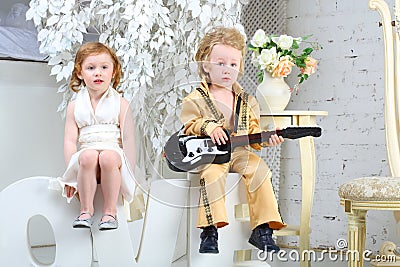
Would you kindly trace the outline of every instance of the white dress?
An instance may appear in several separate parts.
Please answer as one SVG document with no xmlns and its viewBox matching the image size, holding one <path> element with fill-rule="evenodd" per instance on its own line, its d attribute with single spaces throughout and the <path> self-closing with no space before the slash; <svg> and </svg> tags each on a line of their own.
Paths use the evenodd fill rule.
<svg viewBox="0 0 400 267">
<path fill-rule="evenodd" d="M 121 185 L 120 192 L 123 196 L 125 201 L 132 202 L 136 186 L 134 174 L 126 157 L 122 148 L 121 133 L 119 125 L 119 120 L 121 97 L 117 91 L 110 87 L 104 94 L 97 105 L 95 112 L 91 104 L 89 94 L 87 88 L 82 88 L 77 94 L 75 104 L 74 117 L 79 129 L 79 149 L 71 158 L 67 168 L 62 177 L 56 178 L 63 191 L 62 195 L 66 197 L 65 185 L 72 186 L 78 190 L 77 177 L 79 166 L 79 156 L 81 152 L 87 149 L 104 150 L 113 150 L 119 153 L 121 157 Z M 72 197 L 67 199 L 69 202 Z"/>
</svg>

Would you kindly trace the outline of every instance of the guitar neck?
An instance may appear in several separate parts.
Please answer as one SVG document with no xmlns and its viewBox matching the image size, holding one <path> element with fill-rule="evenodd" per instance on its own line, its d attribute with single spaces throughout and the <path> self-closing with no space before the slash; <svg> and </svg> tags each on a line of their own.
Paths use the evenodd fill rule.
<svg viewBox="0 0 400 267">
<path fill-rule="evenodd" d="M 276 130 L 278 131 L 269 131 L 258 133 L 240 136 L 233 136 L 230 138 L 230 142 L 232 147 L 232 149 L 236 147 L 241 146 L 257 143 L 261 143 L 267 141 L 272 135 L 276 134 L 280 135 L 280 130 Z"/>
<path fill-rule="evenodd" d="M 321 127 L 288 127 L 280 130 L 272 131 L 266 131 L 259 133 L 252 134 L 240 136 L 232 136 L 230 139 L 230 143 L 233 150 L 234 147 L 258 143 L 262 143 L 268 141 L 271 136 L 275 134 L 284 138 L 293 139 L 301 138 L 308 136 L 317 137 L 321 136 Z"/>
</svg>

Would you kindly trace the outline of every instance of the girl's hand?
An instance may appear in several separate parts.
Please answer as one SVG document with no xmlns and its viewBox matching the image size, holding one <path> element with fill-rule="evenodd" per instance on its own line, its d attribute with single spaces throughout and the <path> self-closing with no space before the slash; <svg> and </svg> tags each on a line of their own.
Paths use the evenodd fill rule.
<svg viewBox="0 0 400 267">
<path fill-rule="evenodd" d="M 69 198 L 73 196 L 75 192 L 75 188 L 68 185 L 65 185 L 65 188 L 68 199 Z"/>
<path fill-rule="evenodd" d="M 219 144 L 217 145 L 226 144 L 226 141 L 230 140 L 229 139 L 222 127 L 218 126 L 220 127 L 215 128 L 210 135 L 210 137 L 212 140 L 214 144 Z"/>
</svg>

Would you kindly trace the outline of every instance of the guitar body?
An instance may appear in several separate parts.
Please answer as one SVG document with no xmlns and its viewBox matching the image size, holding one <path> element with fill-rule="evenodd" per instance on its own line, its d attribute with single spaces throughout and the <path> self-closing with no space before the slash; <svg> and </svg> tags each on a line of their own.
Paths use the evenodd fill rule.
<svg viewBox="0 0 400 267">
<path fill-rule="evenodd" d="M 213 143 L 210 137 L 206 136 L 191 136 L 181 135 L 179 131 L 173 134 L 167 142 L 164 148 L 164 150 L 169 168 L 174 171 L 181 172 L 185 172 L 190 171 L 204 165 L 213 163 L 218 164 L 229 162 L 231 158 L 231 153 L 236 146 L 240 146 L 268 141 L 270 137 L 274 134 L 290 139 L 295 139 L 308 136 L 319 137 L 321 134 L 321 127 L 289 127 L 281 130 L 269 131 L 249 135 L 237 136 L 228 136 L 230 139 L 223 145 L 217 145 Z"/>
<path fill-rule="evenodd" d="M 164 148 L 164 153 L 165 151 L 168 167 L 172 170 L 178 172 L 185 172 L 190 171 L 204 165 L 213 163 L 218 164 L 229 162 L 231 158 L 231 147 L 228 143 L 224 145 L 214 145 L 210 137 L 201 137 L 180 135 L 180 130 L 171 136 Z"/>
</svg>

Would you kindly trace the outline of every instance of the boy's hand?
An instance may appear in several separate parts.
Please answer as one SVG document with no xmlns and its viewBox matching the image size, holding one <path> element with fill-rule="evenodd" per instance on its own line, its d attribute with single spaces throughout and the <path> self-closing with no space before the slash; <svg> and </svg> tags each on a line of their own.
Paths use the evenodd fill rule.
<svg viewBox="0 0 400 267">
<path fill-rule="evenodd" d="M 269 142 L 269 146 L 275 146 L 283 142 L 284 142 L 284 140 L 282 136 L 279 136 L 275 134 L 273 135 L 269 138 L 268 144 Z"/>
<path fill-rule="evenodd" d="M 210 137 L 212 140 L 214 144 L 219 144 L 217 145 L 226 144 L 226 141 L 229 140 L 229 139 L 222 127 L 218 126 L 220 127 L 215 128 L 210 135 Z"/>
<path fill-rule="evenodd" d="M 282 136 L 277 136 L 279 135 L 276 134 L 272 135 L 269 139 L 268 144 L 269 142 L 269 146 L 275 146 L 283 142 L 284 142 L 284 140 Z M 280 130 L 280 128 L 277 128 L 277 130 Z"/>
</svg>

